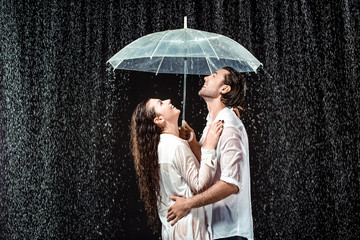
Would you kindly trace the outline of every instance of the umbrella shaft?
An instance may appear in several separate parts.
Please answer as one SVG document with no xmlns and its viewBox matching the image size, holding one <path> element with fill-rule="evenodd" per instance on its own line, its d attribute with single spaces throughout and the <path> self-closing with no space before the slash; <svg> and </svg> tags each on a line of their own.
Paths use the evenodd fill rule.
<svg viewBox="0 0 360 240">
<path fill-rule="evenodd" d="M 187 71 L 186 73 L 187 65 L 187 61 L 185 57 L 184 64 L 184 79 L 183 94 L 183 109 L 182 114 L 183 112 L 182 116 L 183 115 L 182 117 L 185 122 L 185 115 L 186 99 L 186 79 Z"/>
</svg>

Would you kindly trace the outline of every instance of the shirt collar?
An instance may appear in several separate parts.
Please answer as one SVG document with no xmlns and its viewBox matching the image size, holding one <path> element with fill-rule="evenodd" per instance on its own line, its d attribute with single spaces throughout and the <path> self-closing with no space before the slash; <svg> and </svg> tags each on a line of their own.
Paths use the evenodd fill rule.
<svg viewBox="0 0 360 240">
<path fill-rule="evenodd" d="M 232 111 L 232 108 L 228 107 L 226 107 L 222 109 L 217 115 L 214 120 L 215 121 L 222 120 L 224 119 L 221 119 L 224 114 L 228 111 Z M 207 121 L 207 125 L 209 125 L 211 121 L 211 119 L 210 114 L 208 114 L 206 119 Z"/>
</svg>

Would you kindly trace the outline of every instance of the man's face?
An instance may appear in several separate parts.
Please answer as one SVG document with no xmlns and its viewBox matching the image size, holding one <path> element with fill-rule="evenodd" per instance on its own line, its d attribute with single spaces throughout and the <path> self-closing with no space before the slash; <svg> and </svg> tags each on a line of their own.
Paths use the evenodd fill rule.
<svg viewBox="0 0 360 240">
<path fill-rule="evenodd" d="M 204 99 L 211 98 L 217 98 L 221 96 L 221 89 L 224 84 L 225 76 L 230 73 L 225 69 L 221 69 L 204 78 L 205 81 L 203 87 L 199 90 L 198 95 L 204 98 Z"/>
</svg>

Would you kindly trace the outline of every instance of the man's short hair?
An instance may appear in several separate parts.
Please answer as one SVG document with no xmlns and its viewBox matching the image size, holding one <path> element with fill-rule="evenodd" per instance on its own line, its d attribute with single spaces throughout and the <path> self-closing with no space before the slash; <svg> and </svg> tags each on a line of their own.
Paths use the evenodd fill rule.
<svg viewBox="0 0 360 240">
<path fill-rule="evenodd" d="M 234 69 L 230 67 L 224 67 L 223 69 L 227 70 L 229 73 L 225 75 L 224 85 L 228 85 L 232 88 L 231 89 L 230 91 L 224 94 L 222 94 L 221 99 L 222 103 L 226 105 L 228 107 L 236 107 L 240 105 L 243 101 L 245 99 L 246 91 L 246 81 L 245 77 Z"/>
</svg>

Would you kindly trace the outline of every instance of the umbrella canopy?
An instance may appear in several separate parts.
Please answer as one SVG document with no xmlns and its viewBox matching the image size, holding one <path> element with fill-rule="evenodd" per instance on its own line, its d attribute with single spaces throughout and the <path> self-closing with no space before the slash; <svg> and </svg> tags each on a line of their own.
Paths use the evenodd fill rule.
<svg viewBox="0 0 360 240">
<path fill-rule="evenodd" d="M 183 120 L 185 120 L 186 84 L 186 74 L 209 75 L 217 70 L 227 66 L 231 67 L 240 72 L 256 72 L 256 70 L 261 64 L 252 54 L 241 45 L 235 41 L 222 35 L 193 29 L 187 28 L 186 17 L 184 19 L 184 28 L 153 33 L 140 38 L 127 45 L 107 61 L 112 65 L 114 69 L 118 69 L 160 73 L 184 74 L 183 107 Z"/>
<path fill-rule="evenodd" d="M 116 69 L 132 70 L 159 73 L 172 73 L 176 74 L 180 73 L 191 74 L 208 75 L 225 66 L 229 66 L 240 72 L 256 72 L 256 70 L 261 64 L 252 54 L 241 45 L 235 41 L 222 35 L 193 29 L 188 28 L 169 30 L 155 33 L 147 35 L 136 40 L 125 47 L 107 61 Z M 187 66 L 185 66 L 184 58 L 187 60 Z"/>
</svg>

